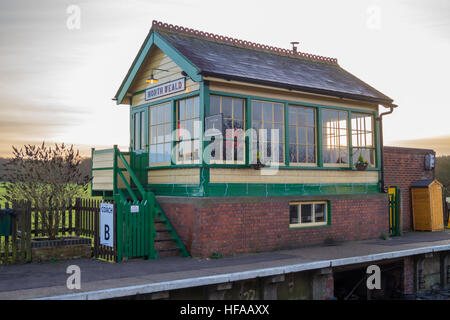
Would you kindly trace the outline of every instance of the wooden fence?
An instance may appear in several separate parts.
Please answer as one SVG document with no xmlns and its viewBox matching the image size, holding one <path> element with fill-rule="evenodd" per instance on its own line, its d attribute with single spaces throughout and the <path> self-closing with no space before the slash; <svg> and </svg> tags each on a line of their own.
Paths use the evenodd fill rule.
<svg viewBox="0 0 450 320">
<path fill-rule="evenodd" d="M 0 263 L 17 263 L 31 261 L 31 240 L 45 236 L 45 224 L 44 217 L 28 202 L 14 202 L 12 207 L 17 210 L 17 214 L 12 217 L 12 228 L 13 232 L 11 236 L 0 236 Z M 58 232 L 58 237 L 77 236 L 92 239 L 93 253 L 92 257 L 112 262 L 116 261 L 116 242 L 114 242 L 114 247 L 108 247 L 100 244 L 100 200 L 84 199 L 78 198 L 72 206 L 64 212 L 60 212 L 60 218 Z M 6 209 L 12 206 L 6 203 Z M 22 236 L 27 234 L 27 237 Z"/>
<path fill-rule="evenodd" d="M 75 217 L 75 234 L 79 236 L 90 238 L 93 240 L 93 257 L 112 262 L 116 261 L 117 247 L 116 241 L 114 241 L 114 247 L 110 247 L 100 244 L 100 200 L 84 199 L 77 199 L 74 207 Z M 102 201 L 112 203 L 112 201 Z M 113 222 L 116 226 L 116 221 Z"/>
<path fill-rule="evenodd" d="M 0 263 L 6 264 L 15 263 L 22 263 L 31 261 L 31 212 L 29 204 L 23 201 L 19 202 L 12 202 L 12 208 L 7 202 L 4 209 L 14 209 L 15 213 L 13 214 L 3 214 L 2 220 L 4 224 L 8 223 L 11 227 L 3 230 L 10 229 L 10 233 L 5 233 L 9 235 L 0 235 Z"/>
</svg>

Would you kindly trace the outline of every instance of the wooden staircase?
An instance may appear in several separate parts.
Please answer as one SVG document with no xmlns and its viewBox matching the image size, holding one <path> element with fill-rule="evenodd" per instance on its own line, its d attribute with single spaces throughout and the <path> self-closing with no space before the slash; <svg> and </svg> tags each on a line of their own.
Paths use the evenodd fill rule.
<svg viewBox="0 0 450 320">
<path fill-rule="evenodd" d="M 117 207 L 117 225 L 123 225 L 119 222 L 122 221 L 125 226 L 122 230 L 117 232 L 118 239 L 127 239 L 132 238 L 132 240 L 123 245 L 126 249 L 127 259 L 131 254 L 133 258 L 141 256 L 145 258 L 156 259 L 169 256 L 180 255 L 185 257 L 189 256 L 189 253 L 172 225 L 159 204 L 153 192 L 144 189 L 141 183 L 124 156 L 116 146 L 114 146 L 114 155 L 115 159 L 114 171 L 115 179 L 113 196 L 116 203 L 120 203 Z M 141 216 L 137 217 L 130 213 L 132 206 L 138 206 Z M 140 248 L 129 250 L 130 246 L 137 246 Z M 122 249 L 122 242 L 118 246 L 118 250 Z M 117 182 L 120 178 L 122 189 Z M 130 221 L 131 227 L 125 225 Z M 118 255 L 118 261 L 123 255 Z M 137 234 L 129 235 L 134 232 Z"/>
</svg>

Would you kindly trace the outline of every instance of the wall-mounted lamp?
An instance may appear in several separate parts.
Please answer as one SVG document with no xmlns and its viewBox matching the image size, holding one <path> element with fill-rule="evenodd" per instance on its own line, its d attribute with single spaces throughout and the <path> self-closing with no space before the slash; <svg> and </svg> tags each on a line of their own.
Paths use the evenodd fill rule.
<svg viewBox="0 0 450 320">
<path fill-rule="evenodd" d="M 149 78 L 147 79 L 146 80 L 147 83 L 153 84 L 158 82 L 158 80 L 154 78 L 154 73 L 153 75 L 154 70 L 164 71 L 165 72 L 169 72 L 168 70 L 156 68 L 152 68 L 151 74 Z"/>
</svg>

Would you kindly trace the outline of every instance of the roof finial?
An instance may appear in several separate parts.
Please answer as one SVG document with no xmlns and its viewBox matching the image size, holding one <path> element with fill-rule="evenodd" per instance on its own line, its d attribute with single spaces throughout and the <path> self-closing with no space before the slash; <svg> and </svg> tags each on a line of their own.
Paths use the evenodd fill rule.
<svg viewBox="0 0 450 320">
<path fill-rule="evenodd" d="M 297 53 L 297 46 L 295 46 L 299 44 L 299 42 L 297 42 L 293 41 L 295 42 L 290 42 L 292 46 L 292 51 L 295 53 Z"/>
</svg>

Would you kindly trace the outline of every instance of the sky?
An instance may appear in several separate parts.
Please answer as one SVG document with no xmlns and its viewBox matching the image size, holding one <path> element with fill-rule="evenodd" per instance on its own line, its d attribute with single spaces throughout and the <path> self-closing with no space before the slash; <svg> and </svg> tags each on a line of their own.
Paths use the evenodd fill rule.
<svg viewBox="0 0 450 320">
<path fill-rule="evenodd" d="M 112 0 L 67 1 L 63 0 L 1 0 L 0 5 L 0 156 L 11 156 L 11 147 L 30 143 L 53 142 L 73 144 L 88 156 L 91 147 L 104 148 L 116 144 L 126 149 L 129 142 L 129 106 L 116 106 L 112 99 L 131 65 L 154 20 L 283 48 L 291 48 L 290 41 L 299 41 L 299 51 L 337 58 L 340 66 L 392 98 L 399 107 L 384 119 L 384 145 L 432 148 L 440 155 L 450 155 L 450 104 L 448 100 L 450 65 L 450 0 L 365 0 L 267 1 L 141 0 L 116 1 Z"/>
</svg>

